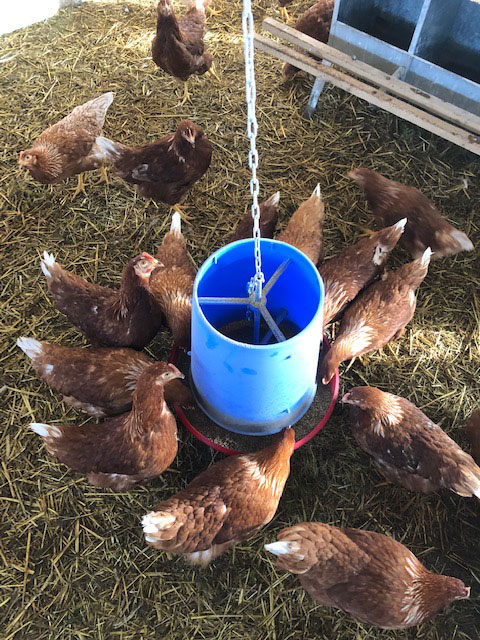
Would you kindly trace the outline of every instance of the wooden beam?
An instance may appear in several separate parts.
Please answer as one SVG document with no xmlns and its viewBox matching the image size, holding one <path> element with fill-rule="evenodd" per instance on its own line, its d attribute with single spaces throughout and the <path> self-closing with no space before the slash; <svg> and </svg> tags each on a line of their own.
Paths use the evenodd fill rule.
<svg viewBox="0 0 480 640">
<path fill-rule="evenodd" d="M 278 42 L 266 38 L 259 34 L 255 34 L 254 43 L 256 48 L 293 65 L 316 77 L 320 77 L 368 102 L 386 110 L 450 141 L 480 156 L 480 138 L 464 130 L 434 116 L 375 87 L 369 85 L 339 70 L 324 65 L 301 53 Z"/>
<path fill-rule="evenodd" d="M 296 46 L 318 58 L 324 59 L 371 83 L 412 103 L 423 108 L 476 134 L 480 134 L 480 118 L 469 112 L 419 89 L 375 68 L 370 65 L 354 59 L 349 55 L 304 34 L 282 23 L 271 18 L 266 18 L 263 23 L 263 28 L 274 35 Z"/>
</svg>

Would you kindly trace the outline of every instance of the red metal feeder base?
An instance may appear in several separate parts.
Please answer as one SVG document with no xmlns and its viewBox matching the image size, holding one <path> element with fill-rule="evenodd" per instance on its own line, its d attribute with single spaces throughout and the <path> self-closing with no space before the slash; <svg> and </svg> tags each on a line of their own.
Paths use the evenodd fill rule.
<svg viewBox="0 0 480 640">
<path fill-rule="evenodd" d="M 269 445 L 274 440 L 275 435 L 263 436 L 257 436 L 238 434 L 225 429 L 208 418 L 198 406 L 187 410 L 175 404 L 174 408 L 178 417 L 186 428 L 199 440 L 213 449 L 228 455 L 256 451 Z M 295 450 L 311 440 L 327 423 L 333 411 L 339 393 L 339 375 L 337 370 L 331 382 L 326 386 L 319 382 L 316 394 L 311 406 L 302 418 L 293 426 L 296 434 Z M 190 364 L 190 358 L 184 353 L 174 348 L 170 354 L 169 361 L 174 363 L 185 375 L 188 380 Z M 330 348 L 328 340 L 324 336 L 319 362 Z"/>
</svg>

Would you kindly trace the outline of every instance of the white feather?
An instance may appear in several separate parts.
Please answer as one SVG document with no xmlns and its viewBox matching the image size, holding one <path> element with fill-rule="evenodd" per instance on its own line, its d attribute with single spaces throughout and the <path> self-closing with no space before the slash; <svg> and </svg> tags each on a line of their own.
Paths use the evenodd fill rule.
<svg viewBox="0 0 480 640">
<path fill-rule="evenodd" d="M 432 251 L 430 247 L 427 247 L 424 252 L 421 258 L 421 264 L 423 265 L 427 265 L 429 264 L 432 253 Z"/>
<path fill-rule="evenodd" d="M 396 231 L 397 230 L 401 229 L 403 232 L 407 223 L 408 219 L 405 217 L 397 222 L 393 227 Z"/>
<path fill-rule="evenodd" d="M 35 339 L 26 337 L 19 337 L 16 342 L 17 346 L 21 348 L 28 357 L 32 359 L 42 354 L 43 348 L 41 342 Z"/>
<path fill-rule="evenodd" d="M 320 183 L 318 183 L 315 188 L 312 194 L 312 197 L 315 196 L 320 199 L 321 197 L 321 192 Z"/>
<path fill-rule="evenodd" d="M 462 232 L 458 230 L 451 231 L 451 236 L 455 239 L 462 248 L 462 250 L 469 251 L 474 250 L 474 245 L 466 235 Z"/>
<path fill-rule="evenodd" d="M 116 143 L 109 139 L 102 136 L 97 136 L 95 140 L 95 144 L 104 156 L 111 156 L 116 157 L 120 155 L 120 154 L 117 148 Z"/>
<path fill-rule="evenodd" d="M 144 534 L 152 534 L 157 532 L 168 528 L 174 523 L 176 519 L 174 515 L 163 512 L 155 512 L 151 511 L 142 518 L 142 525 Z"/>
<path fill-rule="evenodd" d="M 49 272 L 49 268 L 53 268 L 55 264 L 55 259 L 53 254 L 50 254 L 46 251 L 44 251 L 43 257 L 41 261 L 41 267 L 42 271 L 47 278 L 50 278 L 52 275 L 50 271 Z"/>
<path fill-rule="evenodd" d="M 47 437 L 61 437 L 61 431 L 56 427 L 51 425 L 40 423 L 31 423 L 30 428 L 36 433 L 42 437 L 46 438 Z"/>
<path fill-rule="evenodd" d="M 278 556 L 295 553 L 299 551 L 300 547 L 298 543 L 291 541 L 279 541 L 264 545 L 264 548 L 268 551 Z"/>
<path fill-rule="evenodd" d="M 172 220 L 170 228 L 171 233 L 172 232 L 177 232 L 181 235 L 181 217 L 179 213 L 180 212 L 175 211 L 172 216 Z"/>
<path fill-rule="evenodd" d="M 278 205 L 278 204 L 280 200 L 280 191 L 278 191 L 270 197 L 266 202 L 273 205 Z"/>
</svg>

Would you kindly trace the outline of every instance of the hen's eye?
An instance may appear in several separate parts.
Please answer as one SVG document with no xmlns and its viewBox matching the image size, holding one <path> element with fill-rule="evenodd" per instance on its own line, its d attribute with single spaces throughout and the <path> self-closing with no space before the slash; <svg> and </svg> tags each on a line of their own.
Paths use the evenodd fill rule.
<svg viewBox="0 0 480 640">
<path fill-rule="evenodd" d="M 26 154 L 24 157 L 24 158 L 26 161 L 30 161 L 32 158 L 33 157 L 29 154 Z"/>
<path fill-rule="evenodd" d="M 142 269 L 144 269 L 148 267 L 149 266 L 149 262 L 147 260 L 143 259 L 138 262 L 138 266 Z"/>
</svg>

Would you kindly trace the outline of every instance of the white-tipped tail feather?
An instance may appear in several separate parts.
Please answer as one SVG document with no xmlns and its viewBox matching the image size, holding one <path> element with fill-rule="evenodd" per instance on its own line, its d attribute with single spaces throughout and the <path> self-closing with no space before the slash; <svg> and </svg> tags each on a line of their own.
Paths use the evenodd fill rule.
<svg viewBox="0 0 480 640">
<path fill-rule="evenodd" d="M 17 346 L 20 347 L 29 358 L 34 359 L 42 354 L 43 346 L 42 348 L 42 343 L 35 339 L 26 337 L 19 337 L 16 342 Z"/>
<path fill-rule="evenodd" d="M 266 203 L 276 206 L 279 203 L 280 199 L 280 191 L 278 191 L 275 193 L 267 199 Z"/>
<path fill-rule="evenodd" d="M 114 99 L 114 92 L 110 91 L 103 94 L 99 97 L 104 99 L 106 103 L 107 110 L 112 103 Z"/>
<path fill-rule="evenodd" d="M 176 520 L 175 516 L 166 512 L 156 512 L 152 511 L 142 517 L 142 525 L 145 536 L 148 534 L 154 534 L 169 528 Z M 154 539 L 150 538 L 149 541 L 153 541 Z"/>
<path fill-rule="evenodd" d="M 52 272 L 48 269 L 53 269 L 55 262 L 54 254 L 50 254 L 46 251 L 44 251 L 43 257 L 41 261 L 41 268 L 44 275 L 48 278 L 52 277 Z"/>
<path fill-rule="evenodd" d="M 315 197 L 321 198 L 321 192 L 320 183 L 318 183 L 315 188 L 312 194 L 312 196 L 317 196 Z"/>
<path fill-rule="evenodd" d="M 457 241 L 461 248 L 465 251 L 471 251 L 474 249 L 474 245 L 466 235 L 462 232 L 458 230 L 451 231 L 451 236 Z"/>
<path fill-rule="evenodd" d="M 271 553 L 278 556 L 290 554 L 298 552 L 300 548 L 299 544 L 293 541 L 279 541 L 264 545 L 264 548 Z"/>
<path fill-rule="evenodd" d="M 179 213 L 180 212 L 175 211 L 172 216 L 172 220 L 170 230 L 172 232 L 178 232 L 178 234 L 181 234 L 181 217 Z"/>
<path fill-rule="evenodd" d="M 95 140 L 95 144 L 103 155 L 105 159 L 114 160 L 120 155 L 120 150 L 118 145 L 113 141 L 109 139 L 102 136 L 97 136 Z"/>
<path fill-rule="evenodd" d="M 406 217 L 396 222 L 393 228 L 397 230 L 400 229 L 401 229 L 403 232 L 407 223 L 408 219 Z"/>
<path fill-rule="evenodd" d="M 421 264 L 424 265 L 429 264 L 431 258 L 432 252 L 431 248 L 429 247 L 426 248 L 421 258 Z"/>
<path fill-rule="evenodd" d="M 39 435 L 44 438 L 49 438 L 53 437 L 57 438 L 61 436 L 61 431 L 56 426 L 40 423 L 31 423 L 30 427 L 33 431 Z"/>
</svg>

